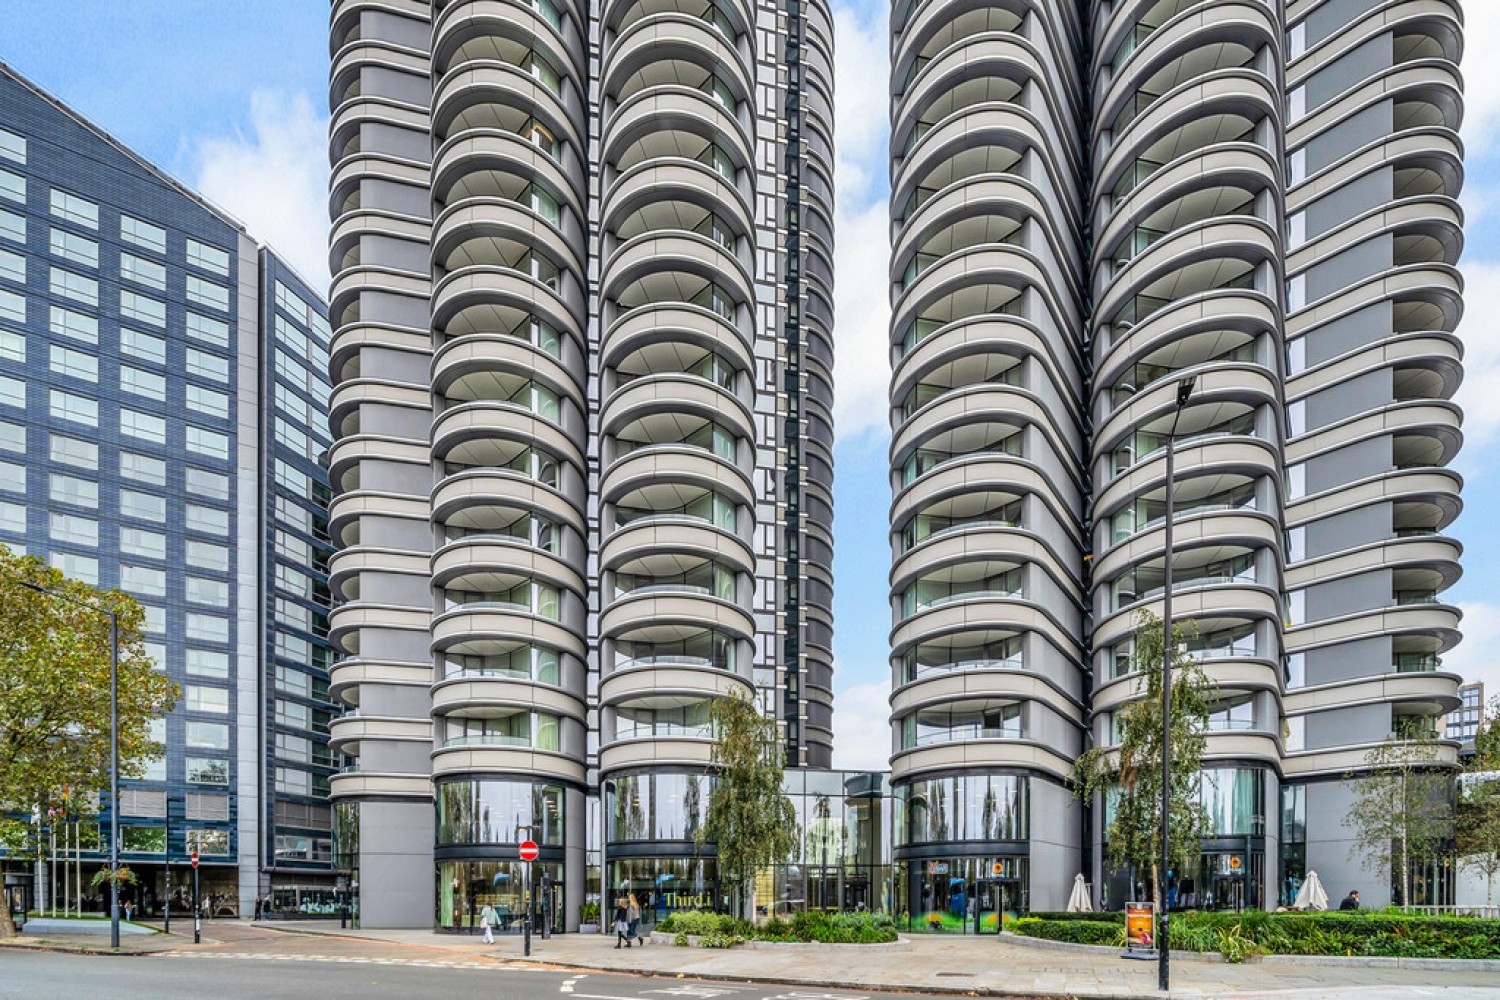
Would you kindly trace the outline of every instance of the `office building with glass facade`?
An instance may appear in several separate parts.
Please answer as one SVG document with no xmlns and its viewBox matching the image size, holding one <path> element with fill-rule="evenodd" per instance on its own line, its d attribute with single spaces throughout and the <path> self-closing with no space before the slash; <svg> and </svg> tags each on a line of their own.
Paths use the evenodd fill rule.
<svg viewBox="0 0 1500 1000">
<path fill-rule="evenodd" d="M 319 461 L 328 444 L 327 317 L 320 297 L 234 221 L 0 63 L 0 544 L 41 557 L 78 580 L 131 593 L 146 607 L 148 650 L 181 688 L 183 698 L 155 733 L 164 750 L 141 779 L 123 782 L 119 802 L 101 801 L 101 823 L 117 808 L 122 828 L 121 857 L 142 879 L 134 891 L 141 913 L 186 904 L 189 851 L 199 851 L 201 887 L 219 912 L 250 914 L 256 899 L 280 888 L 286 909 L 320 905 L 332 891 L 329 722 L 327 615 L 327 477 Z M 49 900 L 50 885 L 11 865 L 6 880 L 38 902 Z M 97 850 L 82 853 L 86 877 L 102 858 Z M 100 844 L 91 821 L 86 843 Z"/>
<path fill-rule="evenodd" d="M 1130 654 L 1139 611 L 1163 612 L 1165 491 L 1175 498 L 1174 611 L 1220 698 L 1210 719 L 1203 794 L 1215 827 L 1197 868 L 1177 885 L 1184 903 L 1270 907 L 1289 898 L 1307 867 L 1381 905 L 1392 879 L 1363 871 L 1344 820 L 1352 794 L 1345 780 L 1374 745 L 1458 707 L 1458 676 L 1442 670 L 1440 655 L 1458 641 L 1459 613 L 1441 595 L 1459 576 L 1459 545 L 1442 532 L 1458 514 L 1460 480 L 1448 467 L 1458 449 L 1461 285 L 1460 7 L 1444 0 L 1099 0 L 1089 3 L 898 1 L 892 10 L 892 445 L 893 780 L 910 821 L 897 832 L 896 859 L 943 849 L 926 819 L 938 802 L 968 803 L 963 852 L 981 860 L 1005 854 L 1032 909 L 1061 909 L 1076 871 L 1101 872 L 1106 808 L 1077 809 L 1066 783 L 1079 750 L 1115 743 L 1114 713 L 1137 696 Z M 1098 875 L 1097 886 L 1118 907 L 1130 883 Z M 1175 482 L 1165 482 L 1167 436 L 1177 449 Z M 1440 880 L 1428 880 L 1428 903 L 1449 902 Z M 1457 743 L 1442 741 L 1443 764 L 1456 763 Z"/>
<path fill-rule="evenodd" d="M 487 902 L 514 914 L 522 905 L 517 843 L 537 841 L 558 925 L 573 928 L 604 880 L 650 871 L 705 885 L 690 827 L 706 801 L 710 700 L 734 692 L 751 697 L 779 723 L 787 764 L 817 768 L 831 764 L 832 22 L 823 0 L 616 0 L 587 5 L 563 0 L 337 0 L 331 14 L 332 423 L 330 531 L 340 551 L 331 559 L 333 692 L 355 709 L 333 723 L 332 745 L 358 763 L 331 783 L 359 847 L 350 849 L 366 926 L 461 926 Z"/>
</svg>

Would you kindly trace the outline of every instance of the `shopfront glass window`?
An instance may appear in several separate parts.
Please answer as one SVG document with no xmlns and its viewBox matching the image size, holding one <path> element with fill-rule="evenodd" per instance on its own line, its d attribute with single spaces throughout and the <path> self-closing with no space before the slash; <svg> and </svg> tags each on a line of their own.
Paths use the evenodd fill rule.
<svg viewBox="0 0 1500 1000">
<path fill-rule="evenodd" d="M 1028 836 L 1029 790 L 1027 777 L 1006 775 L 970 775 L 929 779 L 912 783 L 901 790 L 899 802 L 903 811 L 897 828 L 898 843 L 919 844 L 961 840 L 988 841 L 1025 840 Z"/>
<path fill-rule="evenodd" d="M 704 775 L 656 774 L 624 775 L 616 778 L 609 792 L 608 840 L 615 842 L 650 840 L 693 840 L 705 819 L 712 788 L 712 779 Z"/>
<path fill-rule="evenodd" d="M 1265 832 L 1264 770 L 1257 768 L 1207 768 L 1202 771 L 1200 779 L 1200 799 L 1206 811 L 1210 830 L 1218 837 L 1243 836 L 1262 836 Z"/>
<path fill-rule="evenodd" d="M 437 867 L 438 923 L 441 928 L 479 933 L 479 914 L 486 905 L 493 907 L 499 917 L 501 933 L 520 932 L 528 898 L 525 882 L 527 865 L 519 860 L 495 861 L 441 861 Z M 565 922 L 563 908 L 565 866 L 559 863 L 541 861 L 530 864 L 534 887 L 529 896 L 534 909 L 533 930 L 540 928 L 544 912 L 550 912 L 554 932 L 562 933 Z M 542 889 L 544 874 L 549 885 L 550 900 L 545 899 Z"/>
<path fill-rule="evenodd" d="M 530 839 L 543 846 L 562 846 L 564 838 L 564 790 L 560 785 L 498 781 L 459 781 L 443 783 L 438 790 L 438 844 L 515 844 Z"/>
</svg>

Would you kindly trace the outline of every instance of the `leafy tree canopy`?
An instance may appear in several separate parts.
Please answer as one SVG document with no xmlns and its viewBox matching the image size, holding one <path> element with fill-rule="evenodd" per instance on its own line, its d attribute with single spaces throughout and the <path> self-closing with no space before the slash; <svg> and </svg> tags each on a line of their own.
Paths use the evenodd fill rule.
<svg viewBox="0 0 1500 1000">
<path fill-rule="evenodd" d="M 47 816 L 50 810 L 75 812 L 79 795 L 108 788 L 111 744 L 110 695 L 110 623 L 102 609 L 112 609 L 117 616 L 119 641 L 118 686 L 120 775 L 137 777 L 162 748 L 151 739 L 150 723 L 171 710 L 178 689 L 153 663 L 142 642 L 143 610 L 134 599 L 117 591 L 101 591 L 67 577 L 38 558 L 18 555 L 0 544 L 0 818 L 0 842 L 14 852 L 24 852 L 38 840 L 26 837 L 32 815 Z M 0 932 L 9 927 L 9 914 L 0 908 Z"/>
<path fill-rule="evenodd" d="M 718 870 L 722 879 L 743 899 L 759 870 L 787 858 L 796 846 L 798 835 L 794 808 L 783 787 L 783 755 L 776 721 L 763 715 L 748 695 L 738 693 L 715 699 L 710 712 L 716 738 L 710 764 L 716 780 L 711 791 L 707 819 L 695 836 L 699 846 L 711 842 L 716 845 Z"/>
</svg>

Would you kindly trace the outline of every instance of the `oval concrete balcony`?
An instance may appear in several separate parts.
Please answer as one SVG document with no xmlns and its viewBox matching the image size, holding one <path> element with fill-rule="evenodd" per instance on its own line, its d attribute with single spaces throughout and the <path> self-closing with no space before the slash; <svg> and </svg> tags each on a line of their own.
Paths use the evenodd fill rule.
<svg viewBox="0 0 1500 1000">
<path fill-rule="evenodd" d="M 664 201 L 713 207 L 714 211 L 729 219 L 738 233 L 749 234 L 754 232 L 753 211 L 745 191 L 708 165 L 694 160 L 676 156 L 651 158 L 634 165 L 614 179 L 603 193 L 600 212 L 600 229 L 615 232 L 627 217 L 645 206 Z"/>
<path fill-rule="evenodd" d="M 434 352 L 432 363 L 432 392 L 443 394 L 456 381 L 463 378 L 501 372 L 526 375 L 540 380 L 555 390 L 565 394 L 582 410 L 585 405 L 580 373 L 527 341 L 499 334 L 474 334 L 451 340 Z"/>
<path fill-rule="evenodd" d="M 583 149 L 577 123 L 559 95 L 550 90 L 522 67 L 497 60 L 463 62 L 434 80 L 431 120 L 431 133 L 435 141 L 441 143 L 448 140 L 450 125 L 466 111 L 486 104 L 497 104 L 527 111 L 546 122 L 551 129 L 575 150 Z"/>
<path fill-rule="evenodd" d="M 614 98 L 628 79 L 652 63 L 670 61 L 685 62 L 713 73 L 716 77 L 726 75 L 732 80 L 738 93 L 747 96 L 752 93 L 755 75 L 747 56 L 704 18 L 668 10 L 642 17 L 632 23 L 612 39 L 604 48 L 599 76 L 604 93 Z"/>
<path fill-rule="evenodd" d="M 436 648 L 448 648 L 456 644 L 488 640 L 501 640 L 538 645 L 561 650 L 579 658 L 587 656 L 587 648 L 583 639 L 561 623 L 520 609 L 510 610 L 473 605 L 467 608 L 460 606 L 452 610 L 430 617 L 432 645 Z"/>
<path fill-rule="evenodd" d="M 463 775 L 502 775 L 508 777 L 527 777 L 545 780 L 562 780 L 582 785 L 586 774 L 584 764 L 561 752 L 519 747 L 470 745 L 435 748 L 432 752 L 433 778 Z"/>
<path fill-rule="evenodd" d="M 1084 720 L 1083 708 L 1051 679 L 1043 674 L 1027 670 L 983 669 L 961 669 L 946 673 L 932 674 L 896 688 L 889 698 L 892 716 L 903 716 L 919 709 L 955 702 L 995 698 L 1044 703 L 1059 715 L 1082 727 Z"/>
<path fill-rule="evenodd" d="M 1174 518 L 1173 550 L 1209 545 L 1223 545 L 1280 550 L 1282 530 L 1274 514 L 1266 514 L 1251 510 L 1222 509 L 1197 512 L 1190 509 L 1178 512 Z M 1141 531 L 1104 552 L 1097 560 L 1092 573 L 1093 580 L 1100 583 L 1111 580 L 1120 572 L 1153 554 L 1161 554 L 1165 541 L 1165 524 L 1158 524 Z"/>
<path fill-rule="evenodd" d="M 617 107 L 603 122 L 601 145 L 606 162 L 618 162 L 621 151 L 645 135 L 665 129 L 679 129 L 697 134 L 710 135 L 734 148 L 739 162 L 747 164 L 754 162 L 751 151 L 754 147 L 748 127 L 704 92 L 684 86 L 658 86 L 639 91 Z"/>
<path fill-rule="evenodd" d="M 536 316 L 582 343 L 582 324 L 574 304 L 564 299 L 556 290 L 516 269 L 488 265 L 464 267 L 446 274 L 434 287 L 432 294 L 433 328 L 446 329 L 452 320 L 470 310 L 479 310 L 488 307 L 510 307 Z"/>
<path fill-rule="evenodd" d="M 963 740 L 894 752 L 890 759 L 893 781 L 907 781 L 926 775 L 957 771 L 990 770 L 1039 772 L 1059 781 L 1071 780 L 1074 754 L 1063 752 L 1030 740 L 1018 739 L 998 739 L 994 740 Z"/>
<path fill-rule="evenodd" d="M 752 695 L 752 686 L 745 678 L 726 670 L 678 665 L 651 665 L 610 671 L 601 681 L 599 689 L 599 705 L 610 707 L 655 696 L 678 696 L 711 699 L 737 694 Z"/>
<path fill-rule="evenodd" d="M 1236 620 L 1282 620 L 1282 609 L 1278 595 L 1265 587 L 1248 581 L 1209 586 L 1173 588 L 1173 619 L 1182 620 L 1190 618 L 1230 618 Z M 1114 644 L 1134 632 L 1136 627 L 1136 613 L 1141 609 L 1161 618 L 1161 600 L 1160 595 L 1128 605 L 1096 622 L 1093 647 L 1101 648 Z"/>
<path fill-rule="evenodd" d="M 434 419 L 432 431 L 432 449 L 435 454 L 446 455 L 459 445 L 475 439 L 496 438 L 514 441 L 534 442 L 579 469 L 585 468 L 580 449 L 571 436 L 556 424 L 518 405 L 502 403 L 478 402 L 462 404 L 446 410 Z"/>
<path fill-rule="evenodd" d="M 609 569 L 649 551 L 669 551 L 706 558 L 733 567 L 737 572 L 752 574 L 756 565 L 754 555 L 746 541 L 702 519 L 679 516 L 642 517 L 608 534 L 599 549 L 598 562 L 601 568 Z"/>
<path fill-rule="evenodd" d="M 629 769 L 650 768 L 703 770 L 709 766 L 714 743 L 712 739 L 657 737 L 647 737 L 614 742 L 600 747 L 599 770 L 603 774 Z"/>
<path fill-rule="evenodd" d="M 894 561 L 890 575 L 892 592 L 902 592 L 919 577 L 939 569 L 969 562 L 1016 562 L 1040 566 L 1063 588 L 1077 587 L 1080 582 L 1071 565 L 1065 565 L 1054 550 L 1037 534 L 1019 529 L 994 526 L 953 532 L 929 539 L 900 556 Z"/>
<path fill-rule="evenodd" d="M 360 770 L 355 772 L 333 774 L 329 776 L 330 799 L 334 801 L 346 800 L 409 800 L 430 802 L 432 795 L 432 782 L 427 774 L 416 775 L 397 773 L 383 773 Z"/>
<path fill-rule="evenodd" d="M 753 351 L 748 336 L 729 320 L 708 308 L 677 302 L 664 302 L 638 306 L 623 313 L 605 332 L 600 345 L 601 363 L 615 368 L 629 354 L 656 343 L 679 340 L 707 347 L 732 359 L 735 367 L 742 371 L 754 370 Z"/>
<path fill-rule="evenodd" d="M 447 587 L 485 592 L 487 580 L 498 575 L 519 575 L 565 587 L 582 596 L 587 593 L 587 586 L 581 573 L 561 558 L 521 542 L 478 535 L 451 541 L 435 551 L 431 558 L 431 575 L 433 587 Z"/>
<path fill-rule="evenodd" d="M 637 449 L 611 462 L 601 478 L 599 491 L 602 500 L 609 503 L 645 483 L 660 481 L 674 481 L 720 489 L 727 492 L 741 506 L 754 506 L 755 496 L 748 474 L 732 462 L 704 449 L 680 445 L 663 445 Z"/>
<path fill-rule="evenodd" d="M 582 260 L 557 225 L 543 218 L 526 205 L 502 198 L 463 197 L 439 212 L 432 225 L 432 258 L 443 268 L 453 270 L 469 267 L 490 268 L 502 273 L 511 268 L 495 248 L 499 241 L 512 242 L 540 253 L 557 265 L 570 271 L 581 282 L 583 271 Z"/>
<path fill-rule="evenodd" d="M 346 715 L 330 721 L 329 747 L 335 753 L 357 753 L 360 742 L 367 740 L 387 742 L 428 743 L 432 738 L 432 725 L 425 720 L 415 720 L 407 718 L 360 715 Z"/>
<path fill-rule="evenodd" d="M 750 613 L 734 604 L 705 594 L 673 593 L 653 593 L 633 596 L 628 593 L 612 599 L 599 616 L 599 635 L 606 637 L 624 634 L 651 624 L 672 622 L 704 628 L 714 628 L 739 638 L 748 638 L 754 634 L 754 621 Z"/>
<path fill-rule="evenodd" d="M 585 721 L 587 709 L 583 700 L 558 688 L 526 680 L 510 678 L 500 674 L 482 675 L 463 673 L 440 680 L 432 686 L 432 711 L 435 716 L 473 715 L 475 710 L 490 708 L 526 708 Z"/>
<path fill-rule="evenodd" d="M 329 669 L 330 694 L 357 708 L 359 704 L 359 687 L 364 684 L 375 686 L 389 685 L 408 686 L 428 685 L 432 679 L 432 668 L 428 665 L 360 657 L 346 657 L 336 661 Z"/>
<path fill-rule="evenodd" d="M 1244 658 L 1214 658 L 1201 661 L 1200 665 L 1211 682 L 1219 688 L 1243 691 L 1270 691 L 1279 693 L 1282 685 L 1282 674 L 1280 665 L 1268 659 Z M 1091 698 L 1091 707 L 1094 714 L 1110 711 L 1140 698 L 1141 676 L 1135 672 L 1115 678 L 1104 680 L 1097 685 Z M 1179 671 L 1174 667 L 1174 678 Z"/>
<path fill-rule="evenodd" d="M 575 502 L 564 498 L 557 490 L 518 475 L 470 471 L 440 480 L 432 495 L 431 516 L 435 521 L 446 522 L 463 509 L 488 506 L 518 507 L 557 518 L 582 536 L 586 529 L 582 513 Z"/>
</svg>

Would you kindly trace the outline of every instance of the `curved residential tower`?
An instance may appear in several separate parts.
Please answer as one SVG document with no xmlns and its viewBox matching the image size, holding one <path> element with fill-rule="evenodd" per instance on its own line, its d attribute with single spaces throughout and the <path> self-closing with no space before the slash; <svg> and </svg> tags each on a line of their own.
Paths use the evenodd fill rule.
<svg viewBox="0 0 1500 1000">
<path fill-rule="evenodd" d="M 1458 449 L 1460 277 L 1460 9 L 1445 0 L 1121 0 L 1080 4 L 1018 1 L 984 4 L 898 4 L 892 15 L 892 670 L 893 781 L 906 809 L 895 833 L 911 906 L 939 912 L 956 885 L 990 907 L 1061 909 L 1078 871 L 1117 907 L 1130 882 L 1105 870 L 1103 802 L 1084 828 L 1066 785 L 1079 749 L 1116 743 L 1115 714 L 1139 694 L 1130 654 L 1139 613 L 1161 615 L 1167 559 L 1173 567 L 1173 616 L 1215 687 L 1201 787 L 1213 832 L 1177 890 L 1191 906 L 1270 908 L 1288 901 L 1308 867 L 1382 902 L 1392 879 L 1362 870 L 1342 821 L 1367 750 L 1391 737 L 1434 736 L 1435 718 L 1457 706 L 1457 676 L 1442 672 L 1440 655 L 1458 640 L 1458 614 L 1440 595 L 1460 575 L 1458 545 L 1441 533 L 1459 512 L 1459 479 L 1446 467 Z M 1451 873 L 1417 872 L 1429 904 L 1451 903 Z M 1173 551 L 1164 550 L 1167 490 L 1175 503 Z M 1175 476 L 1166 481 L 1168 439 L 1175 450 Z M 1456 745 L 1440 744 L 1442 762 L 1456 762 Z"/>
<path fill-rule="evenodd" d="M 344 0 L 333 7 L 334 427 L 335 640 L 344 651 L 333 687 L 355 710 L 335 724 L 335 745 L 358 762 L 333 782 L 344 820 L 357 829 L 363 917 L 372 926 L 471 927 L 486 903 L 512 916 L 525 907 L 518 843 L 538 844 L 538 917 L 575 928 L 583 902 L 615 893 L 669 885 L 683 905 L 713 905 L 722 894 L 711 849 L 693 843 L 711 792 L 709 702 L 728 693 L 749 696 L 780 723 L 788 766 L 829 767 L 832 747 L 832 25 L 824 4 L 682 0 Z"/>
</svg>

